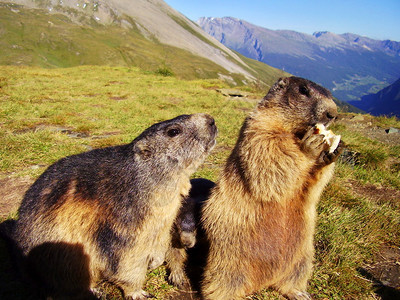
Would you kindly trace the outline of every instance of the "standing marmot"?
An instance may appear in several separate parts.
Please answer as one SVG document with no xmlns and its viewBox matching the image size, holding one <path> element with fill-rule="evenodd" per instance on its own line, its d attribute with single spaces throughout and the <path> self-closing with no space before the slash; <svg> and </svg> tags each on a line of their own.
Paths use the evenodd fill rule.
<svg viewBox="0 0 400 300">
<path fill-rule="evenodd" d="M 328 90 L 312 82 L 298 77 L 291 77 L 278 80 L 242 126 L 238 140 L 215 187 L 209 200 L 204 204 L 202 220 L 205 231 L 210 243 L 210 252 L 207 259 L 202 290 L 205 299 L 238 299 L 266 287 L 273 287 L 291 299 L 309 299 L 306 289 L 307 281 L 311 274 L 314 248 L 313 237 L 317 202 L 323 189 L 333 174 L 335 160 L 339 154 L 338 148 L 332 154 L 323 140 L 325 136 L 314 133 L 314 127 L 318 122 L 328 126 L 337 116 L 337 109 Z"/>
<path fill-rule="evenodd" d="M 188 194 L 190 187 L 189 177 L 203 161 L 215 143 L 216 127 L 213 118 L 204 114 L 180 116 L 154 125 L 147 129 L 129 144 L 100 149 L 64 158 L 49 167 L 28 190 L 19 209 L 19 218 L 16 222 L 13 237 L 22 255 L 23 265 L 38 284 L 45 288 L 47 295 L 69 297 L 75 299 L 88 297 L 97 282 L 104 279 L 116 283 L 123 291 L 126 298 L 133 299 L 143 299 L 149 296 L 142 289 L 148 267 L 156 267 L 156 261 L 162 263 L 170 242 L 170 231 L 181 204 L 182 197 Z"/>
</svg>

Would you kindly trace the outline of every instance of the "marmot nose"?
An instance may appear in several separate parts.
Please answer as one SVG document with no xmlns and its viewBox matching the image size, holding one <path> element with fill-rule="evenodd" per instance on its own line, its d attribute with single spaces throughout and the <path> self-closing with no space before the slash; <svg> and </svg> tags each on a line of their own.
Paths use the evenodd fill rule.
<svg viewBox="0 0 400 300">
<path fill-rule="evenodd" d="M 213 127 L 214 125 L 215 127 L 215 121 L 212 117 L 208 122 L 209 126 Z"/>
<path fill-rule="evenodd" d="M 217 125 L 216 127 L 215 119 L 211 116 L 207 114 L 205 115 L 206 119 L 206 126 L 208 126 L 208 129 L 211 139 L 214 140 L 218 132 Z"/>
<path fill-rule="evenodd" d="M 209 127 L 214 128 L 212 127 L 216 127 L 215 121 L 213 117 L 207 114 L 202 115 L 206 118 L 206 123 Z"/>
<path fill-rule="evenodd" d="M 216 126 L 214 118 L 213 118 L 210 116 L 207 122 L 208 122 L 209 127 L 211 131 L 214 135 L 216 135 L 218 131 L 217 126 Z"/>
<path fill-rule="evenodd" d="M 328 120 L 332 120 L 336 118 L 337 116 L 337 112 L 329 111 L 327 113 L 326 111 L 326 116 Z"/>
<path fill-rule="evenodd" d="M 202 113 L 199 113 L 192 115 L 192 117 L 202 128 L 207 130 L 213 135 L 215 135 L 217 132 L 217 127 L 215 123 L 215 121 L 213 117 L 207 114 Z"/>
</svg>

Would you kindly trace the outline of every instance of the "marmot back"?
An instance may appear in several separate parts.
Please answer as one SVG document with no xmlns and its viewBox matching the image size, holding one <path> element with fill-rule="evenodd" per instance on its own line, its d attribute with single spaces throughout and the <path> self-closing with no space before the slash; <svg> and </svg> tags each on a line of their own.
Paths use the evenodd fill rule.
<svg viewBox="0 0 400 300">
<path fill-rule="evenodd" d="M 265 287 L 273 287 L 291 299 L 310 299 L 305 289 L 312 270 L 313 250 L 313 237 L 315 224 L 316 204 L 324 187 L 330 179 L 333 173 L 334 162 L 339 154 L 341 146 L 332 153 L 328 151 L 329 146 L 324 142 L 322 135 L 314 134 L 314 126 L 319 123 L 329 126 L 337 116 L 337 110 L 329 91 L 310 81 L 296 77 L 279 79 L 260 103 L 245 121 L 240 131 L 239 138 L 211 195 L 204 205 L 202 215 L 203 226 L 210 244 L 210 250 L 207 260 L 202 287 L 202 292 L 205 299 L 240 299 Z"/>
<path fill-rule="evenodd" d="M 100 149 L 64 158 L 49 167 L 28 190 L 21 204 L 13 236 L 23 258 L 23 266 L 37 283 L 45 288 L 48 295 L 76 298 L 91 294 L 96 283 L 105 279 L 116 283 L 123 289 L 125 296 L 134 299 L 143 299 L 148 296 L 142 289 L 147 269 L 162 257 L 161 264 L 170 243 L 170 230 L 175 219 L 183 197 L 187 196 L 190 188 L 189 177 L 201 163 L 215 144 L 216 128 L 213 118 L 204 114 L 180 116 L 154 125 L 147 129 L 130 144 Z"/>
</svg>

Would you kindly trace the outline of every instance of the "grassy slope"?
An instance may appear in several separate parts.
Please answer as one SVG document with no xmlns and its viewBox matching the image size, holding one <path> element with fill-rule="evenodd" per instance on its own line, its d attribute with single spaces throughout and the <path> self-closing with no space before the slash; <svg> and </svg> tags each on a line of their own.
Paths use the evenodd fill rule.
<svg viewBox="0 0 400 300">
<path fill-rule="evenodd" d="M 225 83 L 215 80 L 182 81 L 175 78 L 156 75 L 133 68 L 100 66 L 96 67 L 83 66 L 74 68 L 54 69 L 0 67 L 0 178 L 7 175 L 36 177 L 50 164 L 62 157 L 92 148 L 129 142 L 152 123 L 185 113 L 204 112 L 215 116 L 219 129 L 218 146 L 196 174 L 214 180 L 234 144 L 243 119 L 254 106 L 256 102 L 226 99 L 214 89 L 224 87 Z M 400 213 L 397 207 L 389 203 L 376 203 L 354 194 L 347 184 L 349 179 L 365 184 L 370 183 L 400 191 L 400 173 L 392 170 L 397 166 L 390 163 L 400 159 L 400 146 L 389 146 L 350 131 L 343 125 L 336 125 L 333 130 L 341 135 L 351 149 L 360 152 L 360 164 L 356 167 L 343 163 L 338 164 L 335 178 L 325 191 L 318 209 L 319 219 L 316 237 L 316 265 L 309 290 L 318 299 L 372 299 L 373 284 L 356 271 L 369 260 L 382 244 L 400 245 Z M 174 291 L 166 282 L 164 269 L 160 268 L 150 274 L 147 288 L 161 300 Z M 15 299 L 24 299 L 26 290 L 12 280 L 8 288 L 0 292 L 0 298 L 5 299 L 9 296 Z M 82 138 L 72 138 L 56 130 L 57 126 L 67 127 L 72 132 L 84 134 Z M 269 291 L 251 297 L 251 299 L 282 299 L 274 292 Z M 0 271 L 0 282 L 10 282 L 7 273 L 11 266 L 6 262 Z M 394 119 L 380 119 L 376 123 L 399 127 L 400 123 Z M 4 249 L 0 249 L 2 260 L 8 261 Z"/>
<path fill-rule="evenodd" d="M 145 38 L 137 28 L 134 21 L 127 16 L 123 16 L 124 24 L 130 24 L 130 30 L 119 25 L 111 26 L 103 26 L 84 15 L 74 12 L 79 15 L 74 19 L 81 19 L 82 26 L 72 22 L 66 15 L 58 14 L 51 14 L 42 9 L 28 9 L 15 5 L 0 3 L 0 13 L 2 17 L 0 23 L 0 65 L 24 65 L 46 67 L 66 67 L 82 65 L 91 65 L 136 66 L 144 70 L 153 71 L 160 69 L 168 69 L 177 76 L 184 79 L 209 78 L 218 78 L 219 73 L 231 76 L 240 85 L 245 76 L 237 74 L 231 74 L 223 68 L 209 60 L 200 57 L 178 48 L 162 44 L 152 37 Z M 260 64 L 256 76 L 262 80 L 270 81 L 278 77 L 281 72 L 265 64 Z M 195 32 L 175 17 L 176 22 L 191 32 Z M 203 36 L 195 35 L 204 40 Z M 265 77 L 266 72 L 271 77 Z"/>
<path fill-rule="evenodd" d="M 105 65 L 136 66 L 145 70 L 154 71 L 161 67 L 167 66 L 178 76 L 189 79 L 198 78 L 217 77 L 217 73 L 226 71 L 221 67 L 207 60 L 180 49 L 162 44 L 153 39 L 148 39 L 141 35 L 138 29 L 134 26 L 130 29 L 125 29 L 119 26 L 104 26 L 91 21 L 91 24 L 79 25 L 70 21 L 66 16 L 59 14 L 50 14 L 43 10 L 18 8 L 19 12 L 15 13 L 5 6 L 0 4 L 1 23 L 2 31 L 0 47 L 2 54 L 0 58 L 0 64 L 7 65 L 28 65 L 46 67 L 67 67 L 81 65 Z"/>
</svg>

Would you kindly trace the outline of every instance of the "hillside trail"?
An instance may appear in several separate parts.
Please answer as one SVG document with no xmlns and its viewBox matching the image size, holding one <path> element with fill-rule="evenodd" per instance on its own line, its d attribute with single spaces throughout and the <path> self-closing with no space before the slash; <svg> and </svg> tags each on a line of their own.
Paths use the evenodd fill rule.
<svg viewBox="0 0 400 300">
<path fill-rule="evenodd" d="M 372 262 L 359 268 L 359 273 L 367 279 L 372 281 L 377 287 L 377 295 L 378 299 L 400 299 L 400 248 L 386 245 L 375 255 Z M 15 214 L 19 206 L 24 194 L 34 180 L 28 176 L 20 177 L 14 177 L 9 174 L 0 174 L 0 220 L 6 218 Z M 391 135 L 386 133 L 384 128 L 374 126 L 369 116 L 358 115 L 354 116 L 348 115 L 344 115 L 339 118 L 338 123 L 343 124 L 349 129 L 360 133 L 369 138 L 383 142 L 392 145 L 400 145 L 400 134 Z M 386 187 L 369 184 L 365 185 L 353 180 L 349 180 L 346 185 L 355 194 L 369 199 L 377 203 L 390 202 L 394 205 L 400 208 L 400 191 Z M 169 299 L 185 300 L 200 299 L 195 291 L 187 290 L 174 290 Z"/>
</svg>

